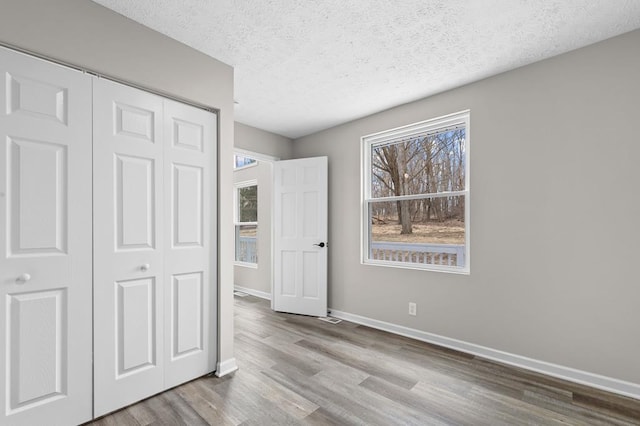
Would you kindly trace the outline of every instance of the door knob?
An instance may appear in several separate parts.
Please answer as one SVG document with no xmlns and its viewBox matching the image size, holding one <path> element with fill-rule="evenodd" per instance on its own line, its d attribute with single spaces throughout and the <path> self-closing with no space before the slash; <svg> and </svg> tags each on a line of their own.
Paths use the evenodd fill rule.
<svg viewBox="0 0 640 426">
<path fill-rule="evenodd" d="M 148 271 L 150 268 L 150 264 L 146 263 L 142 265 L 141 264 L 140 269 L 142 271 Z"/>
<path fill-rule="evenodd" d="M 31 275 L 27 273 L 23 273 L 16 279 L 16 283 L 20 284 L 25 283 L 31 279 Z"/>
<path fill-rule="evenodd" d="M 325 243 L 323 242 L 318 243 L 320 244 L 314 244 L 314 245 L 319 247 L 321 248 L 325 247 Z"/>
</svg>

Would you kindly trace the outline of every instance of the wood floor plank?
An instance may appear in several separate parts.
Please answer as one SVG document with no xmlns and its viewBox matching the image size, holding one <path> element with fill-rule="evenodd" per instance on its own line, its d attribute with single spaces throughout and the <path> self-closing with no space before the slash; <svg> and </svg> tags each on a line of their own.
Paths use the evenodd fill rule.
<svg viewBox="0 0 640 426">
<path fill-rule="evenodd" d="M 320 407 L 312 413 L 307 416 L 303 421 L 304 424 L 312 426 L 336 426 L 349 425 L 343 421 L 343 419 L 333 416 L 332 413 L 321 407 Z"/>
<path fill-rule="evenodd" d="M 278 384 L 263 374 L 249 375 L 245 378 L 246 383 L 251 389 L 273 405 L 277 406 L 282 410 L 291 416 L 297 419 L 301 419 L 307 416 L 319 407 L 315 404 L 289 389 Z"/>
<path fill-rule="evenodd" d="M 213 424 L 223 426 L 231 426 L 241 423 L 244 419 L 240 421 L 221 407 L 215 406 L 216 399 L 212 398 L 207 398 L 207 393 L 203 392 L 202 389 L 193 383 L 189 383 L 176 389 L 176 391 L 184 401 L 190 405 L 207 424 Z"/>
<path fill-rule="evenodd" d="M 525 391 L 523 401 L 546 409 L 552 411 L 563 414 L 570 418 L 583 418 L 587 424 L 595 426 L 630 426 L 632 423 L 601 412 L 587 409 L 570 401 L 554 398 L 549 395 L 533 392 Z"/>
<path fill-rule="evenodd" d="M 418 394 L 409 390 L 394 385 L 376 377 L 371 376 L 360 384 L 364 388 L 372 391 L 388 399 L 396 402 L 408 408 L 428 413 L 434 418 L 446 424 L 464 424 L 465 420 L 464 415 L 459 414 L 455 408 L 432 400 L 426 400 Z"/>
<path fill-rule="evenodd" d="M 338 361 L 311 350 L 305 348 L 296 344 L 298 341 L 290 342 L 282 342 L 271 337 L 262 341 L 272 347 L 277 347 L 295 357 L 306 360 L 316 366 L 321 366 L 315 376 L 319 375 L 330 374 L 352 383 L 357 384 L 369 376 L 369 374 L 344 365 Z"/>
<path fill-rule="evenodd" d="M 359 385 L 354 385 L 342 380 L 338 377 L 333 377 L 318 374 L 314 378 L 314 382 L 324 386 L 340 396 L 351 404 L 357 404 L 361 406 L 368 407 L 370 414 L 374 415 L 376 424 L 388 425 L 398 421 L 398 419 L 402 419 L 403 424 L 417 426 L 426 424 L 435 426 L 448 424 L 447 422 L 429 412 L 405 405 L 391 399 L 389 399 L 377 392 L 372 391 Z M 402 390 L 406 389 L 390 384 L 384 380 L 378 379 L 379 381 Z"/>
<path fill-rule="evenodd" d="M 543 406 L 531 404 L 520 399 L 513 398 L 507 395 L 497 392 L 489 391 L 480 387 L 476 387 L 469 393 L 469 399 L 474 401 L 477 405 L 490 408 L 493 413 L 498 414 L 514 419 L 510 424 L 520 424 L 525 425 L 538 424 L 561 425 L 571 424 L 577 426 L 583 426 L 588 424 L 585 419 L 577 417 L 572 418 L 563 414 L 548 410 Z"/>
<path fill-rule="evenodd" d="M 229 419 L 231 423 L 236 425 L 240 424 L 248 419 L 248 413 L 223 397 L 215 391 L 215 387 L 223 383 L 220 378 L 212 377 L 211 378 L 203 379 L 191 382 L 195 388 L 194 391 L 196 393 L 203 399 L 212 405 L 217 410 L 221 411 L 225 417 Z"/>
<path fill-rule="evenodd" d="M 298 371 L 287 369 L 286 365 L 280 365 L 278 370 L 274 369 L 264 372 L 264 374 L 284 385 L 289 387 L 309 400 L 326 409 L 334 417 L 341 420 L 343 424 L 372 425 L 380 425 L 389 424 L 390 419 L 379 415 L 367 405 L 363 405 L 353 400 L 350 395 L 335 392 L 332 386 L 327 386 L 308 377 L 300 375 Z"/>
<path fill-rule="evenodd" d="M 338 381 L 343 382 L 349 385 L 356 386 L 358 385 L 371 376 L 369 373 L 340 364 L 339 364 L 334 367 L 328 368 L 318 373 L 313 377 L 320 378 L 324 378 L 338 382 Z"/>
<path fill-rule="evenodd" d="M 173 425 L 206 426 L 207 422 L 190 406 L 178 395 L 175 389 L 173 389 L 145 401 L 154 412 L 158 413 L 157 416 L 161 423 Z"/>
<path fill-rule="evenodd" d="M 403 375 L 398 373 L 391 368 L 385 368 L 375 363 L 363 360 L 363 358 L 354 353 L 349 353 L 344 351 L 336 350 L 327 346 L 306 340 L 302 340 L 296 343 L 296 344 L 310 350 L 313 350 L 335 360 L 341 363 L 360 370 L 368 372 L 372 375 L 376 376 L 408 389 L 412 388 L 417 382 L 416 378 L 407 375 Z"/>
<path fill-rule="evenodd" d="M 630 398 L 613 397 L 610 395 L 604 395 L 600 394 L 590 395 L 586 392 L 582 393 L 574 393 L 573 398 L 573 402 L 579 406 L 593 410 L 598 410 L 606 413 L 611 417 L 624 419 L 625 418 L 635 418 L 640 425 L 640 405 L 635 401 Z"/>
<path fill-rule="evenodd" d="M 260 421 L 264 424 L 270 424 L 274 425 L 279 424 L 294 424 L 298 421 L 298 417 L 292 415 L 283 407 L 270 400 L 267 394 L 254 388 L 256 378 L 250 372 L 238 371 L 234 374 L 234 379 L 213 387 L 214 391 L 222 397 L 226 403 L 234 407 L 234 409 L 245 414 L 246 420 L 241 423 L 247 425 Z"/>
<path fill-rule="evenodd" d="M 101 426 L 119 426 L 123 425 L 130 426 L 139 426 L 140 424 L 130 413 L 125 410 L 122 410 L 113 414 L 102 418 L 93 423 L 94 425 Z"/>
<path fill-rule="evenodd" d="M 147 426 L 153 424 L 156 420 L 156 416 L 144 403 L 139 403 L 126 408 L 125 411 L 129 414 L 142 426 Z"/>
<path fill-rule="evenodd" d="M 97 420 L 91 424 L 103 426 L 222 425 L 385 425 L 553 425 L 610 425 L 621 426 L 640 425 L 640 401 L 451 350 L 344 321 L 334 325 L 314 318 L 273 312 L 268 302 L 251 296 L 235 298 L 235 354 L 240 370 L 222 378 L 204 377 Z"/>
<path fill-rule="evenodd" d="M 304 374 L 310 376 L 315 374 L 323 368 L 318 362 L 310 362 L 310 360 L 298 358 L 284 351 L 272 347 L 260 341 L 254 340 L 246 340 L 245 336 L 240 336 L 236 339 L 240 342 L 244 343 L 246 347 L 254 352 L 254 353 L 272 360 L 276 360 L 278 364 L 286 363 L 300 370 Z"/>
</svg>

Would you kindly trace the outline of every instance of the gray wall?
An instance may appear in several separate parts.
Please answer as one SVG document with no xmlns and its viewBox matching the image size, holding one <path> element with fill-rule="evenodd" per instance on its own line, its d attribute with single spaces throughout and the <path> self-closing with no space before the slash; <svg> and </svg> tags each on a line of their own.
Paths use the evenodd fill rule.
<svg viewBox="0 0 640 426">
<path fill-rule="evenodd" d="M 368 117 L 294 141 L 294 157 L 329 155 L 330 202 L 330 245 L 329 306 L 334 309 L 393 323 L 537 359 L 640 384 L 640 280 L 635 266 L 640 258 L 640 182 L 638 122 L 640 118 L 640 30 L 635 32 Z M 360 136 L 470 108 L 471 112 L 471 272 L 470 276 L 360 265 Z M 407 316 L 409 300 L 418 304 L 418 316 Z"/>
<path fill-rule="evenodd" d="M 151 89 L 219 109 L 219 165 L 218 170 L 219 190 L 218 279 L 218 327 L 219 331 L 218 362 L 233 358 L 233 249 L 232 192 L 233 176 L 232 172 L 233 132 L 233 69 L 222 63 L 88 0 L 11 0 L 2 2 L 0 17 L 0 41 L 55 59 L 80 66 Z"/>
<path fill-rule="evenodd" d="M 293 143 L 291 139 L 266 131 L 237 122 L 235 124 L 235 136 L 234 147 L 275 157 L 283 160 L 292 158 L 293 148 Z"/>
</svg>

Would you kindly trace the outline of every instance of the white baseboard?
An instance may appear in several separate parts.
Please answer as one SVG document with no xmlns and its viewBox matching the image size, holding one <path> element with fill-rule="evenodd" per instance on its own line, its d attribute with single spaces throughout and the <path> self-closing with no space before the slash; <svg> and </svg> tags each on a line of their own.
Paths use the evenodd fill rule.
<svg viewBox="0 0 640 426">
<path fill-rule="evenodd" d="M 235 358 L 231 358 L 224 361 L 217 363 L 215 375 L 218 377 L 224 376 L 238 370 L 238 367 Z"/>
<path fill-rule="evenodd" d="M 625 381 L 571 368 L 501 351 L 471 343 L 458 340 L 422 331 L 341 311 L 330 309 L 328 315 L 355 323 L 422 341 L 445 347 L 491 360 L 544 374 L 576 383 L 622 395 L 636 399 L 640 399 L 640 384 Z"/>
<path fill-rule="evenodd" d="M 239 286 L 234 286 L 234 291 L 239 291 L 260 298 L 268 300 L 271 300 L 271 294 L 266 292 L 261 291 L 243 287 Z"/>
</svg>

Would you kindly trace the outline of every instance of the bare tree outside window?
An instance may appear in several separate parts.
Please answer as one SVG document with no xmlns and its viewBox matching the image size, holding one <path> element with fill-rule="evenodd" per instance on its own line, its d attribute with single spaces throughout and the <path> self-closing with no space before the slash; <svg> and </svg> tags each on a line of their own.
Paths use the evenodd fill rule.
<svg viewBox="0 0 640 426">
<path fill-rule="evenodd" d="M 238 200 L 239 218 L 239 222 L 257 222 L 257 208 L 258 204 L 257 191 L 257 185 L 238 188 Z"/>
</svg>

